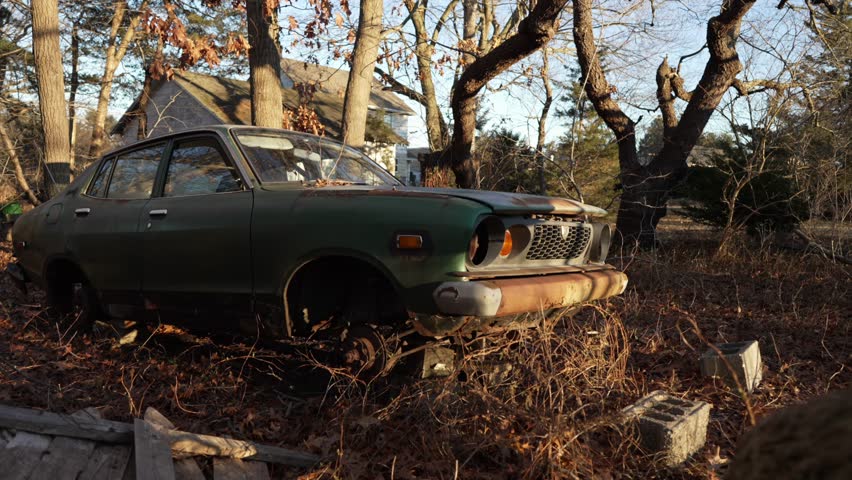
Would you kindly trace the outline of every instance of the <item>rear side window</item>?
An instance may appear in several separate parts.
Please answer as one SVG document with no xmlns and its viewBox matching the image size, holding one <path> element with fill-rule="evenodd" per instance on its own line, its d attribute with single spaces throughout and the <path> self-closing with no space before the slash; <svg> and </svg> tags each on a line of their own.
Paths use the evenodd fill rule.
<svg viewBox="0 0 852 480">
<path fill-rule="evenodd" d="M 149 198 L 151 195 L 158 167 L 164 148 L 164 143 L 123 154 L 117 157 L 115 167 L 109 185 L 107 197 L 121 199 L 140 199 Z"/>
<path fill-rule="evenodd" d="M 102 198 L 106 195 L 107 185 L 112 167 L 114 163 L 114 158 L 109 158 L 103 162 L 89 188 L 88 195 L 95 197 Z"/>
<path fill-rule="evenodd" d="M 200 195 L 238 191 L 242 190 L 235 168 L 229 164 L 222 152 L 215 138 L 199 138 L 178 142 L 173 149 L 167 175 L 163 195 L 167 197 L 181 196 Z"/>
</svg>

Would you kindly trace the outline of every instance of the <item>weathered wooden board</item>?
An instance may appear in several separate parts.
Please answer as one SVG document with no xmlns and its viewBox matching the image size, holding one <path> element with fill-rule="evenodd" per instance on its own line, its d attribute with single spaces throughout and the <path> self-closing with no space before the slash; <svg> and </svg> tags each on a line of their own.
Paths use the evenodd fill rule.
<svg viewBox="0 0 852 480">
<path fill-rule="evenodd" d="M 79 477 L 82 480 L 112 480 L 121 479 L 126 470 L 134 470 L 134 468 L 128 468 L 132 449 L 126 445 L 114 445 L 98 444 L 90 456 L 88 464 Z"/>
<path fill-rule="evenodd" d="M 213 466 L 214 480 L 269 480 L 270 478 L 267 465 L 263 462 L 245 461 L 229 458 L 217 458 L 213 458 Z"/>
<path fill-rule="evenodd" d="M 124 423 L 105 420 L 84 415 L 72 416 L 0 405 L 0 427 L 42 434 L 86 439 L 109 443 L 130 443 L 134 441 L 134 426 Z M 175 430 L 168 430 L 159 428 L 160 435 L 164 436 L 174 454 L 220 456 L 298 466 L 312 466 L 320 460 L 317 456 L 302 452 L 244 441 L 197 434 Z"/>
<path fill-rule="evenodd" d="M 166 432 L 171 442 L 172 452 L 194 455 L 203 455 L 233 458 L 298 466 L 313 466 L 320 460 L 317 456 L 302 452 L 244 441 L 172 430 Z"/>
<path fill-rule="evenodd" d="M 54 437 L 45 453 L 42 455 L 40 463 L 30 476 L 34 480 L 42 479 L 61 480 L 76 480 L 78 476 L 85 468 L 96 445 L 93 441 L 64 437 Z"/>
<path fill-rule="evenodd" d="M 174 467 L 176 480 L 205 480 L 204 474 L 196 461 L 191 458 L 174 458 Z M 168 429 L 174 429 L 175 425 L 157 410 L 149 406 L 145 412 L 144 419 L 149 422 Z"/>
<path fill-rule="evenodd" d="M 171 452 L 167 438 L 158 426 L 142 419 L 134 419 L 134 447 L 136 467 L 136 480 L 175 480 L 175 474 Z"/>
<path fill-rule="evenodd" d="M 51 442 L 51 438 L 46 436 L 34 434 L 27 432 L 17 432 L 14 437 L 10 439 L 5 448 L 0 451 L 0 466 L 2 466 L 2 479 L 19 480 L 27 479 L 39 464 L 43 454 L 47 449 Z"/>
<path fill-rule="evenodd" d="M 0 405 L 0 428 L 6 428 L 46 435 L 54 435 L 72 437 L 112 443 L 130 443 L 133 439 L 133 427 L 128 424 L 100 419 L 76 417 L 48 412 Z"/>
<path fill-rule="evenodd" d="M 135 453 L 133 448 L 129 448 L 130 454 L 127 466 L 122 477 L 121 476 L 122 480 L 136 480 L 136 470 L 135 466 L 136 464 L 135 457 L 136 459 Z"/>
</svg>

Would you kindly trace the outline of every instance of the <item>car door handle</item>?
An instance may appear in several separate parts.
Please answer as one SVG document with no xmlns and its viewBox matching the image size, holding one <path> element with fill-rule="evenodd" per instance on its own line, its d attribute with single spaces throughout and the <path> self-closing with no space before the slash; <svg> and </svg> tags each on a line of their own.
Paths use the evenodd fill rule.
<svg viewBox="0 0 852 480">
<path fill-rule="evenodd" d="M 75 209 L 75 214 L 78 216 L 85 216 L 91 213 L 91 209 L 89 208 L 79 208 Z"/>
<path fill-rule="evenodd" d="M 169 210 L 165 209 L 156 209 L 154 210 L 149 211 L 149 215 L 152 216 L 166 216 Z"/>
</svg>

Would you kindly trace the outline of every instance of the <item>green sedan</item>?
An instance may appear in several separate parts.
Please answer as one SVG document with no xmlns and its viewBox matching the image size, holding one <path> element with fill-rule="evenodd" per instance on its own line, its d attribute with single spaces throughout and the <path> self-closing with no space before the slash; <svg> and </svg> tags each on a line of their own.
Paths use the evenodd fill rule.
<svg viewBox="0 0 852 480">
<path fill-rule="evenodd" d="M 498 192 L 407 187 L 360 152 L 325 138 L 281 130 L 239 126 L 218 126 L 194 129 L 147 140 L 110 152 L 72 183 L 67 190 L 19 218 L 12 229 L 17 262 L 7 270 L 20 285 L 30 281 L 45 289 L 49 303 L 58 311 L 78 309 L 87 320 L 102 316 L 130 318 L 178 319 L 209 324 L 225 322 L 231 329 L 248 322 L 272 338 L 312 335 L 321 331 L 344 332 L 348 361 L 366 368 L 377 364 L 388 339 L 410 334 L 437 337 L 522 327 L 536 314 L 622 293 L 627 276 L 605 263 L 610 241 L 609 226 L 592 220 L 605 214 L 602 209 L 566 199 Z"/>
</svg>

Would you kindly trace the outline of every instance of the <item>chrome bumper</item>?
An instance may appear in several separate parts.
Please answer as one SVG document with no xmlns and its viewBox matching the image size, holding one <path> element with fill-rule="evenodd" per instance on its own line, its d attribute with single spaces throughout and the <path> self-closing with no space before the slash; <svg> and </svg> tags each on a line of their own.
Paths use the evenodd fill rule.
<svg viewBox="0 0 852 480">
<path fill-rule="evenodd" d="M 434 290 L 433 297 L 441 314 L 483 317 L 494 317 L 566 307 L 587 301 L 605 298 L 620 294 L 625 290 L 628 280 L 624 273 L 614 270 L 583 272 L 512 278 L 449 282 L 443 283 Z"/>
<path fill-rule="evenodd" d="M 5 272 L 14 284 L 22 293 L 27 294 L 27 289 L 26 284 L 29 280 L 26 273 L 21 266 L 15 263 L 10 263 L 5 267 Z"/>
</svg>

